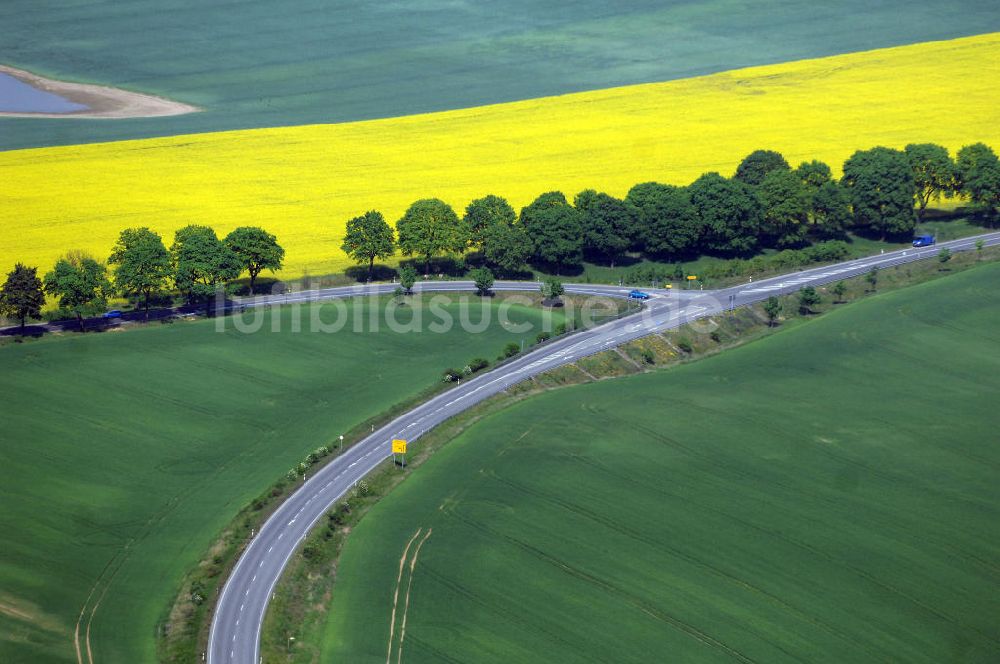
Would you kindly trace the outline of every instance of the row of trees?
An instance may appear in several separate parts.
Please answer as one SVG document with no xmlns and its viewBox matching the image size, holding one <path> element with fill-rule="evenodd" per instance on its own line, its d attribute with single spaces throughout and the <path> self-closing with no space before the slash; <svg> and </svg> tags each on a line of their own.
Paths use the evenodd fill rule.
<svg viewBox="0 0 1000 664">
<path fill-rule="evenodd" d="M 781 154 L 763 149 L 751 153 L 739 165 L 733 178 L 707 172 L 685 188 L 648 181 L 633 187 L 623 200 L 588 188 L 570 202 L 561 191 L 545 192 L 517 213 L 506 200 L 493 194 L 471 201 L 461 219 L 449 205 L 437 198 L 416 200 L 392 228 L 380 213 L 373 210 L 348 221 L 342 249 L 358 263 L 367 263 L 370 279 L 375 261 L 389 259 L 397 252 L 421 258 L 428 273 L 433 256 L 479 250 L 486 267 L 510 275 L 530 264 L 555 271 L 580 264 L 585 258 L 613 265 L 629 252 L 640 252 L 657 259 L 675 260 L 705 254 L 748 257 L 763 247 L 792 248 L 840 237 L 848 230 L 884 239 L 908 237 L 930 203 L 943 197 L 964 196 L 974 213 L 993 223 L 1000 214 L 1000 160 L 990 147 L 978 142 L 960 149 L 954 160 L 942 145 L 910 144 L 903 151 L 880 147 L 854 153 L 845 163 L 841 180 L 833 179 L 829 166 L 819 161 L 804 162 L 793 169 Z M 251 294 L 261 271 L 280 269 L 285 254 L 274 236 L 257 227 L 239 227 L 221 240 L 209 226 L 190 225 L 177 231 L 169 251 L 158 234 L 145 227 L 123 230 L 107 262 L 112 274 L 97 259 L 78 253 L 67 254 L 42 281 L 35 268 L 17 264 L 0 291 L 0 313 L 21 321 L 38 316 L 46 293 L 58 298 L 61 307 L 76 314 L 82 326 L 83 312 L 101 307 L 112 293 L 141 299 L 147 315 L 151 298 L 172 285 L 194 302 L 212 296 L 217 289 L 247 272 Z M 412 269 L 404 276 L 412 284 L 416 275 Z"/>
<path fill-rule="evenodd" d="M 551 269 L 581 264 L 584 258 L 613 265 L 629 252 L 642 252 L 657 259 L 676 260 L 702 254 L 748 257 L 764 247 L 791 248 L 843 237 L 848 230 L 881 239 L 909 237 L 930 202 L 958 195 L 968 198 L 974 213 L 994 221 L 1000 208 L 1000 161 L 990 147 L 979 143 L 962 148 L 954 161 L 945 147 L 933 144 L 910 144 L 903 151 L 882 147 L 856 152 L 843 164 L 843 177 L 837 181 L 828 165 L 819 161 L 804 162 L 794 168 L 776 151 L 758 150 L 744 158 L 731 178 L 707 172 L 685 188 L 652 182 L 635 185 L 623 200 L 591 189 L 579 193 L 571 203 L 561 191 L 546 192 L 517 213 L 505 199 L 492 194 L 471 202 L 461 217 L 441 199 L 423 199 L 412 204 L 393 229 L 379 212 L 373 210 L 349 221 L 342 249 L 358 263 L 367 263 L 370 279 L 375 260 L 392 258 L 398 248 L 404 256 L 419 256 L 428 272 L 432 256 L 479 250 L 486 265 L 505 273 L 516 272 L 529 263 Z"/>
<path fill-rule="evenodd" d="M 57 298 L 59 307 L 76 315 L 82 330 L 84 315 L 105 307 L 108 298 L 117 295 L 141 299 L 147 319 L 151 300 L 171 287 L 176 288 L 192 302 L 208 300 L 221 287 L 245 273 L 249 275 L 251 294 L 257 278 L 263 270 L 280 270 L 285 253 L 275 236 L 258 227 L 238 227 L 221 240 L 209 226 L 190 225 L 176 231 L 173 244 L 168 251 L 160 235 L 145 227 L 124 229 L 120 234 L 106 265 L 82 252 L 71 252 L 58 260 L 53 269 L 41 279 L 36 268 L 18 263 L 8 275 L 0 293 L 0 310 L 4 315 L 19 320 L 23 331 L 27 319 L 39 317 L 47 294 Z"/>
</svg>

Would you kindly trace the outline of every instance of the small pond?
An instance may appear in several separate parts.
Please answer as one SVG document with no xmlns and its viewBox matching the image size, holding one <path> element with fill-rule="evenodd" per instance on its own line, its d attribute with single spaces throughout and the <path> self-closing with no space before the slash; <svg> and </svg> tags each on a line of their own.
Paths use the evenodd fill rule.
<svg viewBox="0 0 1000 664">
<path fill-rule="evenodd" d="M 8 74 L 0 72 L 0 112 L 21 113 L 67 113 L 76 111 L 87 110 L 86 106 L 69 101 L 56 94 L 38 89 Z"/>
</svg>

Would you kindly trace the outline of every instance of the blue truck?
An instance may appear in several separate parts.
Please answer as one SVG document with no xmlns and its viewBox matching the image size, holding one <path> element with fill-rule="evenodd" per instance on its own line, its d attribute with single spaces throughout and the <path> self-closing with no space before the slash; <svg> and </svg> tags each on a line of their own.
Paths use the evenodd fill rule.
<svg viewBox="0 0 1000 664">
<path fill-rule="evenodd" d="M 935 244 L 936 240 L 933 235 L 922 235 L 914 238 L 912 245 L 914 247 L 922 247 L 931 246 Z"/>
</svg>

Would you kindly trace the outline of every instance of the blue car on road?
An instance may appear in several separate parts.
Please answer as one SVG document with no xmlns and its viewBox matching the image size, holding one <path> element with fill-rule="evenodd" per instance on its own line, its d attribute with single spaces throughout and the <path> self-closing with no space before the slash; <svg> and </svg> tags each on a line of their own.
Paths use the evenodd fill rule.
<svg viewBox="0 0 1000 664">
<path fill-rule="evenodd" d="M 121 318 L 123 313 L 119 310 L 110 310 L 101 315 L 103 319 Z"/>
<path fill-rule="evenodd" d="M 931 246 L 935 244 L 936 240 L 933 235 L 923 235 L 919 236 L 913 239 L 912 246 L 916 248 L 919 247 Z"/>
<path fill-rule="evenodd" d="M 646 300 L 650 299 L 650 295 L 644 292 L 637 289 L 632 289 L 629 293 L 628 297 L 631 299 Z"/>
</svg>

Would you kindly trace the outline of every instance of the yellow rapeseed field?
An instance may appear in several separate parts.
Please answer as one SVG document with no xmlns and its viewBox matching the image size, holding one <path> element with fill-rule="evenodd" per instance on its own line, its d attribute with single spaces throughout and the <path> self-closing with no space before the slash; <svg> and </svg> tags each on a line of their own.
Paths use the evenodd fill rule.
<svg viewBox="0 0 1000 664">
<path fill-rule="evenodd" d="M 651 180 L 683 184 L 712 169 L 729 176 L 742 156 L 757 148 L 778 149 L 792 162 L 818 157 L 837 169 L 856 148 L 932 141 L 954 149 L 979 139 L 1000 148 L 1000 33 L 733 71 L 693 79 L 625 87 L 483 107 L 377 121 L 241 131 L 0 153 L 0 270 L 6 273 L 17 259 L 45 270 L 67 249 L 84 249 L 104 259 L 122 228 L 145 224 L 162 233 L 169 246 L 175 228 L 194 222 L 212 225 L 222 234 L 239 225 L 260 225 L 277 234 L 288 253 L 284 277 L 340 272 L 349 263 L 339 248 L 346 219 L 375 207 L 393 222 L 414 199 L 435 196 L 448 201 L 460 213 L 471 199 L 491 192 L 505 196 L 518 208 L 542 192 L 559 188 L 570 196 L 589 186 L 621 197 L 634 183 Z"/>
</svg>

